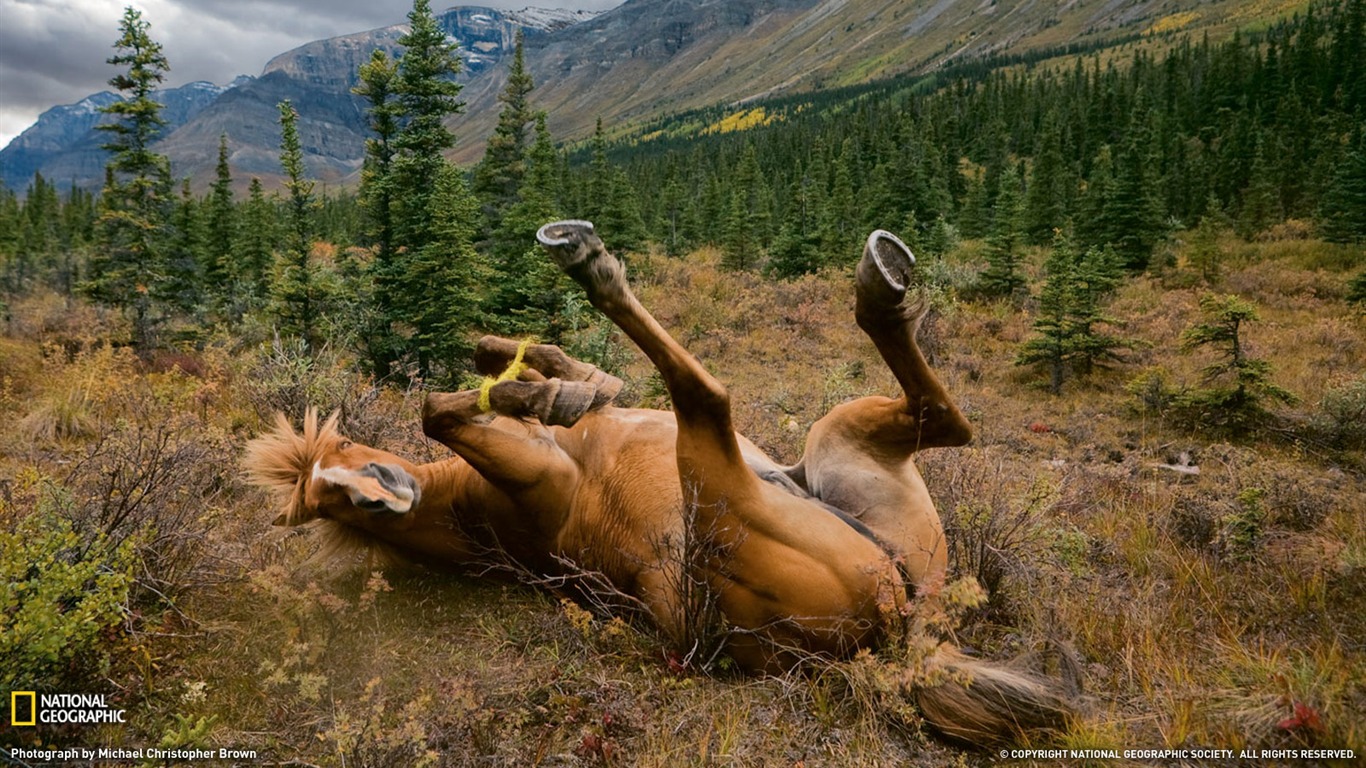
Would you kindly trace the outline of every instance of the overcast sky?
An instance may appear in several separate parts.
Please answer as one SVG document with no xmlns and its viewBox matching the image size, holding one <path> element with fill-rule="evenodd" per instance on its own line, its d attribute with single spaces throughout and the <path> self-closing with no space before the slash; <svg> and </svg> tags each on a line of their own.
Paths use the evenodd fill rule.
<svg viewBox="0 0 1366 768">
<path fill-rule="evenodd" d="M 33 123 L 41 112 L 54 105 L 73 103 L 88 95 L 108 88 L 107 81 L 116 71 L 107 63 L 125 5 L 140 9 L 154 39 L 162 44 L 171 68 L 166 85 L 173 87 L 201 79 L 223 84 L 240 74 L 258 75 L 269 58 L 312 40 L 400 23 L 413 5 L 409 0 L 130 0 L 0 0 L 0 148 Z M 432 8 L 438 12 L 454 5 L 478 5 L 508 9 L 534 6 L 602 10 L 619 5 L 623 0 L 473 0 L 469 3 L 432 1 Z"/>
</svg>

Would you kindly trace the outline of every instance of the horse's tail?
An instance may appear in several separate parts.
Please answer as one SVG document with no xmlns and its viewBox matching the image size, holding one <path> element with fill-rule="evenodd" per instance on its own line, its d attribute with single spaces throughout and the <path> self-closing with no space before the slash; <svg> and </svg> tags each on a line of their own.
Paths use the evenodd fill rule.
<svg viewBox="0 0 1366 768">
<path fill-rule="evenodd" d="M 937 730 L 949 738 L 977 745 L 993 745 L 1041 731 L 1064 731 L 1070 718 L 1078 714 L 1080 698 L 1080 672 L 1075 660 L 1066 652 L 1059 653 L 1059 675 L 1050 676 L 1026 670 L 1016 663 L 1004 664 L 970 658 L 946 643 L 929 659 L 926 679 L 933 682 L 911 685 L 909 693 L 924 719 Z"/>
</svg>

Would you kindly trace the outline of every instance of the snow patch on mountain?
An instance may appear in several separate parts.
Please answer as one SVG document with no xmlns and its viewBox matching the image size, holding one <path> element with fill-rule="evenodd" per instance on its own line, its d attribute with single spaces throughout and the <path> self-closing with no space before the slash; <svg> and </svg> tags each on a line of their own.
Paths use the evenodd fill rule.
<svg viewBox="0 0 1366 768">
<path fill-rule="evenodd" d="M 576 10 L 529 7 L 516 11 L 505 11 L 506 16 L 522 26 L 547 31 L 558 30 L 593 18 L 601 13 L 596 11 Z"/>
</svg>

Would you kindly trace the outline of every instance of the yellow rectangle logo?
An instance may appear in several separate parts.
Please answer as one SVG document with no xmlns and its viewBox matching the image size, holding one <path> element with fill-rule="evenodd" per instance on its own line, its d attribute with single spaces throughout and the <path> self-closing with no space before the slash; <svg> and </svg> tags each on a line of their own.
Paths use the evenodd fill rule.
<svg viewBox="0 0 1366 768">
<path fill-rule="evenodd" d="M 11 695 L 11 726 L 35 726 L 37 717 L 36 692 L 13 691 Z M 19 704 L 25 697 L 28 701 L 28 715 L 26 720 L 20 720 Z"/>
</svg>

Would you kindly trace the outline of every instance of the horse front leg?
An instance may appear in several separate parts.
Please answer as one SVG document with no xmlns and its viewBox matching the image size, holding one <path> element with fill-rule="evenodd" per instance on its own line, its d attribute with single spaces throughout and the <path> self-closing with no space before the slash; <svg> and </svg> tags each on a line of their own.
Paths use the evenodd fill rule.
<svg viewBox="0 0 1366 768">
<path fill-rule="evenodd" d="M 559 449 L 550 426 L 571 426 L 595 404 L 597 390 L 593 383 L 543 379 L 539 381 L 502 381 L 482 390 L 429 394 L 424 401 L 422 422 L 424 434 L 449 447 L 490 483 L 511 495 L 519 494 L 528 488 L 549 485 L 571 488 L 577 472 L 574 462 Z"/>
<path fill-rule="evenodd" d="M 697 487 L 698 500 L 708 505 L 753 494 L 755 479 L 746 467 L 732 424 L 729 393 L 698 361 L 670 336 L 638 301 L 630 289 L 621 263 L 608 253 L 588 221 L 560 221 L 543 226 L 537 236 L 559 267 L 584 288 L 590 302 L 632 339 L 659 371 L 672 401 L 678 426 L 677 459 L 684 488 Z"/>
<path fill-rule="evenodd" d="M 498 376 L 519 359 L 532 371 L 547 379 L 557 379 L 568 382 L 586 382 L 596 387 L 592 410 L 610 403 L 622 389 L 623 383 L 620 379 L 590 364 L 572 358 L 556 345 L 532 344 L 489 335 L 479 339 L 474 355 L 476 371 L 487 376 Z M 523 378 L 538 379 L 524 375 Z"/>
</svg>

